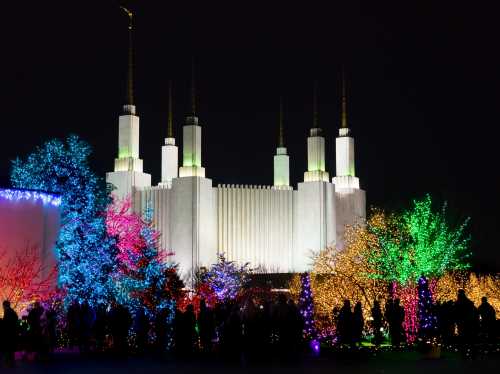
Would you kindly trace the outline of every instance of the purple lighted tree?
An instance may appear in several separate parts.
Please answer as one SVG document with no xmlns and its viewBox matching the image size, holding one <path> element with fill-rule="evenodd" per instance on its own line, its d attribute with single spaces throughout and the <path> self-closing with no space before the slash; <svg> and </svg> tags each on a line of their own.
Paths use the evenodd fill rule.
<svg viewBox="0 0 500 374">
<path fill-rule="evenodd" d="M 318 351 L 319 349 L 319 344 L 317 340 L 317 332 L 315 327 L 314 318 L 314 312 L 313 297 L 311 288 L 310 275 L 307 273 L 302 273 L 301 276 L 301 289 L 299 301 L 299 307 L 300 313 L 303 319 L 304 324 L 303 333 L 305 339 L 310 342 L 313 350 Z"/>
<path fill-rule="evenodd" d="M 423 276 L 418 279 L 418 307 L 419 329 L 419 334 L 421 338 L 427 339 L 433 336 L 437 325 L 436 317 L 433 311 L 433 304 L 432 295 L 431 291 L 429 287 L 429 283 L 426 277 Z"/>
</svg>

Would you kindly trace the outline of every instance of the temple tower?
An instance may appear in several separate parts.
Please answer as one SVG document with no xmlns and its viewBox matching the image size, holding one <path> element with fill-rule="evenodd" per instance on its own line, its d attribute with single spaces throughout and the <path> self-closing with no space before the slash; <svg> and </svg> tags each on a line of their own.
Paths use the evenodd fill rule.
<svg viewBox="0 0 500 374">
<path fill-rule="evenodd" d="M 341 125 L 339 131 L 339 135 L 336 139 L 336 175 L 332 180 L 335 185 L 336 196 L 337 243 L 338 247 L 343 247 L 344 241 L 344 236 L 346 225 L 350 225 L 363 224 L 366 217 L 366 200 L 365 191 L 360 189 L 359 179 L 355 175 L 355 162 L 354 141 L 347 123 L 347 98 L 345 76 L 343 71 L 342 73 L 341 117 Z"/>
<path fill-rule="evenodd" d="M 202 140 L 201 136 L 202 132 L 196 112 L 195 76 L 193 63 L 192 67 L 191 90 L 191 113 L 187 116 L 183 130 L 183 165 L 179 170 L 179 177 L 172 180 L 172 193 L 174 197 L 171 202 L 172 206 L 171 217 L 171 241 L 174 254 L 174 261 L 178 263 L 181 276 L 189 288 L 194 285 L 196 273 L 200 267 L 207 267 L 217 261 L 217 211 L 216 206 L 217 191 L 212 188 L 212 180 L 205 177 L 205 170 L 202 166 L 201 150 Z"/>
<path fill-rule="evenodd" d="M 326 170 L 325 163 L 325 140 L 318 122 L 317 83 L 315 83 L 313 97 L 313 124 L 307 141 L 308 155 L 308 169 L 304 174 L 304 182 L 298 184 L 297 198 L 295 216 L 295 229 L 297 233 L 293 256 L 293 271 L 298 272 L 310 271 L 311 255 L 330 246 L 335 244 L 336 234 L 335 227 L 335 187 L 329 180 L 329 174 Z"/>
<path fill-rule="evenodd" d="M 287 149 L 284 144 L 283 112 L 283 100 L 284 99 L 280 98 L 279 121 L 279 127 L 278 146 L 276 150 L 276 154 L 274 157 L 274 188 L 279 189 L 291 189 L 290 185 L 289 170 L 289 157 L 287 153 Z"/>
<path fill-rule="evenodd" d="M 317 95 L 318 87 L 317 81 L 316 83 L 315 81 L 313 95 L 313 125 L 310 131 L 310 135 L 307 139 L 307 151 L 308 169 L 304 174 L 304 182 L 321 181 L 329 182 L 329 174 L 325 168 L 325 140 L 322 134 L 322 129 L 319 127 L 318 120 Z"/>
<path fill-rule="evenodd" d="M 129 41 L 128 54 L 128 70 L 126 103 L 123 107 L 122 115 L 119 116 L 118 156 L 115 160 L 114 167 L 114 172 L 110 172 L 106 174 L 106 182 L 113 184 L 116 188 L 114 191 L 115 195 L 121 198 L 128 196 L 132 196 L 136 188 L 143 188 L 151 186 L 151 175 L 143 172 L 143 161 L 139 157 L 139 118 L 136 113 L 136 108 L 134 104 L 133 89 L 133 16 L 132 12 L 122 6 L 129 19 L 128 30 Z"/>
<path fill-rule="evenodd" d="M 172 184 L 172 180 L 178 177 L 178 147 L 176 146 L 175 139 L 173 132 L 172 97 L 172 81 L 169 82 L 168 103 L 168 119 L 167 136 L 165 140 L 165 144 L 162 148 L 161 181 L 159 185 L 165 187 L 170 188 Z"/>
</svg>

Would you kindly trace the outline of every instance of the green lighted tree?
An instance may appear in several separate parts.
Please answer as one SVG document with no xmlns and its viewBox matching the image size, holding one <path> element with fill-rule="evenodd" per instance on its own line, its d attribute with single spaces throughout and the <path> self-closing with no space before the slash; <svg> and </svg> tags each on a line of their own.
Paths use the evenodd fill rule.
<svg viewBox="0 0 500 374">
<path fill-rule="evenodd" d="M 450 227 L 446 219 L 446 203 L 439 212 L 432 211 L 432 198 L 428 195 L 421 200 L 414 200 L 411 208 L 401 214 L 388 216 L 381 214 L 382 218 L 377 220 L 368 222 L 368 229 L 378 238 L 376 248 L 370 252 L 370 261 L 376 270 L 375 277 L 391 281 L 395 281 L 402 285 L 417 281 L 420 276 L 431 278 L 439 277 L 447 271 L 465 269 L 469 267 L 467 259 L 470 255 L 468 249 L 470 238 L 465 235 L 468 219 L 456 228 Z"/>
</svg>

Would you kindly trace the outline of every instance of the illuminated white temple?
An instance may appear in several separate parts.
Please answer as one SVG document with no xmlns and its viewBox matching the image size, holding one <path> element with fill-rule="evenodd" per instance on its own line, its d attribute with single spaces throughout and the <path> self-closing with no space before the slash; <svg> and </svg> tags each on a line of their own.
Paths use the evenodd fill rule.
<svg viewBox="0 0 500 374">
<path fill-rule="evenodd" d="M 364 221 L 365 215 L 365 192 L 359 188 L 359 179 L 355 176 L 354 161 L 354 142 L 344 119 L 336 143 L 336 176 L 330 180 L 329 173 L 325 169 L 325 150 L 327 143 L 315 119 L 307 141 L 307 161 L 308 169 L 304 174 L 304 179 L 294 190 L 289 181 L 289 158 L 283 139 L 283 128 L 281 119 L 279 142 L 274 160 L 274 184 L 268 186 L 246 185 L 223 185 L 213 186 L 212 179 L 206 178 L 201 155 L 202 127 L 194 110 L 186 118 L 183 130 L 182 165 L 178 166 L 178 151 L 170 120 L 168 134 L 161 152 L 162 161 L 161 182 L 156 186 L 151 186 L 151 176 L 143 172 L 138 150 L 139 120 L 135 114 L 120 115 L 118 158 L 115 162 L 115 171 L 107 174 L 107 181 L 115 185 L 117 196 L 131 195 L 135 211 L 140 212 L 149 204 L 154 208 L 154 222 L 161 235 L 161 246 L 174 253 L 172 260 L 178 263 L 183 277 L 189 277 L 194 269 L 209 266 L 215 262 L 219 253 L 224 253 L 228 259 L 243 263 L 248 262 L 254 267 L 260 267 L 268 272 L 301 272 L 310 269 L 311 253 L 332 245 L 342 245 L 345 226 Z"/>
<path fill-rule="evenodd" d="M 345 226 L 363 222 L 366 216 L 365 192 L 359 188 L 359 179 L 355 176 L 354 159 L 354 141 L 347 126 L 346 113 L 345 89 L 342 96 L 342 121 L 339 136 L 336 140 L 336 176 L 331 179 L 325 167 L 325 150 L 328 145 L 317 120 L 316 88 L 314 98 L 314 120 L 307 142 L 307 170 L 304 174 L 304 180 L 294 189 L 290 184 L 289 172 L 290 160 L 283 138 L 283 112 L 280 104 L 280 134 L 274 162 L 274 184 L 269 186 L 247 185 L 223 185 L 213 186 L 212 180 L 208 178 L 202 160 L 202 126 L 196 113 L 193 76 L 191 113 L 186 117 L 182 134 L 182 166 L 178 166 L 178 150 L 172 128 L 171 103 L 169 98 L 169 131 L 161 152 L 161 182 L 156 186 L 151 186 L 151 176 L 142 172 L 142 161 L 139 157 L 139 119 L 136 115 L 131 96 L 119 121 L 119 147 L 114 172 L 107 173 L 107 181 L 115 185 L 117 196 L 131 196 L 135 212 L 141 212 L 149 204 L 154 208 L 154 224 L 161 233 L 161 247 L 173 252 L 172 261 L 178 263 L 181 274 L 187 281 L 196 269 L 209 266 L 217 261 L 217 254 L 224 253 L 227 259 L 243 263 L 249 262 L 253 268 L 259 267 L 268 272 L 301 272 L 311 269 L 311 251 L 318 251 L 333 245 L 342 246 Z"/>
</svg>

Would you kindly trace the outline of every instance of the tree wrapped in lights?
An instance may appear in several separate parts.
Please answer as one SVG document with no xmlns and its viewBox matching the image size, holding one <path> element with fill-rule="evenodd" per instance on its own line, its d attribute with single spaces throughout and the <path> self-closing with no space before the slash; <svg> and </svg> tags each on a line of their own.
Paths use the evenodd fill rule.
<svg viewBox="0 0 500 374">
<path fill-rule="evenodd" d="M 219 254 L 217 263 L 212 265 L 210 269 L 201 275 L 201 279 L 202 283 L 206 283 L 213 291 L 219 301 L 231 300 L 236 298 L 239 292 L 247 282 L 247 274 L 249 271 L 249 263 L 239 266 L 235 262 L 226 260 L 224 254 Z"/>
<path fill-rule="evenodd" d="M 38 247 L 26 247 L 24 253 L 16 253 L 13 258 L 8 258 L 7 251 L 0 251 L 0 300 L 10 300 L 12 308 L 20 312 L 26 309 L 30 302 L 36 299 L 41 300 L 45 299 L 51 296 L 53 286 L 56 282 L 57 272 L 55 265 L 49 266 L 45 266 L 41 261 Z"/>
<path fill-rule="evenodd" d="M 500 274 L 494 274 L 480 275 L 463 271 L 451 272 L 446 274 L 437 280 L 435 285 L 433 294 L 435 301 L 444 303 L 444 302 L 457 299 L 457 289 L 464 289 L 467 296 L 478 307 L 481 303 L 481 299 L 484 295 L 488 298 L 488 302 L 494 307 L 497 315 L 500 315 Z"/>
<path fill-rule="evenodd" d="M 115 199 L 114 203 L 108 207 L 106 218 L 106 225 L 108 234 L 116 239 L 116 245 L 118 249 L 117 257 L 119 260 L 117 273 L 114 277 L 116 288 L 116 296 L 119 302 L 130 307 L 133 311 L 139 308 L 145 308 L 146 314 L 151 317 L 159 310 L 167 309 L 171 311 L 169 315 L 173 318 L 174 298 L 177 291 L 177 279 L 172 273 L 176 268 L 166 262 L 166 258 L 170 253 L 159 250 L 159 232 L 153 228 L 152 219 L 152 210 L 148 206 L 142 216 L 131 211 L 130 198 L 122 201 Z"/>
<path fill-rule="evenodd" d="M 429 283 L 426 277 L 420 277 L 418 281 L 418 307 L 419 329 L 419 334 L 421 338 L 430 338 L 434 336 L 437 326 L 437 319 L 435 314 L 432 294 L 430 288 Z"/>
<path fill-rule="evenodd" d="M 300 275 L 301 283 L 301 290 L 299 300 L 299 310 L 304 322 L 303 334 L 305 339 L 310 342 L 313 342 L 317 337 L 317 333 L 314 320 L 314 308 L 310 277 L 309 273 L 304 273 Z"/>
<path fill-rule="evenodd" d="M 379 239 L 370 252 L 370 261 L 376 270 L 373 276 L 403 285 L 416 282 L 422 275 L 428 278 L 437 278 L 449 271 L 466 269 L 470 266 L 466 260 L 471 255 L 468 251 L 469 238 L 464 235 L 468 220 L 467 220 L 457 228 L 450 228 L 446 219 L 446 203 L 439 213 L 433 212 L 431 199 L 428 194 L 423 200 L 413 200 L 413 207 L 399 215 L 393 215 L 387 216 L 381 212 L 376 213 L 367 228 Z"/>
<path fill-rule="evenodd" d="M 115 270 L 114 242 L 107 237 L 104 220 L 104 213 L 109 202 L 109 191 L 104 181 L 95 175 L 89 166 L 90 146 L 78 137 L 73 135 L 62 141 L 55 139 L 47 142 L 37 149 L 25 159 L 18 159 L 12 162 L 11 181 L 13 187 L 47 191 L 61 196 L 61 230 L 56 246 L 58 265 L 59 286 L 65 289 L 66 301 L 87 301 L 92 304 L 108 301 L 113 289 L 110 279 Z"/>
<path fill-rule="evenodd" d="M 387 288 L 385 282 L 369 275 L 375 273 L 369 260 L 369 252 L 371 247 L 376 241 L 376 237 L 363 226 L 348 226 L 345 231 L 344 240 L 345 244 L 343 249 L 329 247 L 315 255 L 313 259 L 313 267 L 312 284 L 315 297 L 315 307 L 318 313 L 330 317 L 334 307 L 341 307 L 346 298 L 354 303 L 361 301 L 365 320 L 370 316 L 370 309 L 374 300 L 384 298 Z"/>
<path fill-rule="evenodd" d="M 364 320 L 369 319 L 374 300 L 384 301 L 387 291 L 387 282 L 369 275 L 374 272 L 372 265 L 369 261 L 369 250 L 378 239 L 362 225 L 346 227 L 344 238 L 344 249 L 329 247 L 313 255 L 313 271 L 310 275 L 311 288 L 314 295 L 315 326 L 321 339 L 331 339 L 335 334 L 333 316 L 332 312 L 334 308 L 340 308 L 346 298 L 353 303 L 362 302 Z M 302 287 L 301 276 L 295 275 L 290 282 L 289 287 L 292 296 L 298 301 Z"/>
<path fill-rule="evenodd" d="M 461 269 L 469 267 L 465 260 L 468 256 L 467 249 L 469 239 L 463 236 L 467 221 L 455 229 L 448 227 L 445 218 L 446 206 L 438 213 L 433 212 L 430 196 L 420 201 L 414 201 L 413 207 L 402 214 L 388 214 L 381 210 L 373 209 L 365 226 L 346 227 L 344 249 L 328 248 L 320 252 L 314 258 L 311 282 L 315 297 L 315 308 L 318 321 L 327 319 L 331 322 L 332 308 L 341 306 L 344 298 L 354 302 L 361 301 L 365 320 L 370 316 L 370 307 L 375 299 L 383 302 L 389 287 L 393 298 L 399 298 L 405 309 L 405 330 L 410 341 L 415 339 L 419 324 L 418 311 L 418 295 L 417 282 L 421 275 L 428 277 L 431 286 L 436 283 L 433 277 L 438 277 L 449 269 Z M 297 275 L 291 280 L 290 289 L 293 296 L 298 297 L 300 290 L 300 279 Z"/>
<path fill-rule="evenodd" d="M 421 276 L 431 280 L 443 275 L 446 271 L 466 269 L 469 265 L 466 260 L 469 256 L 468 250 L 469 238 L 464 235 L 468 220 L 456 228 L 450 228 L 446 220 L 446 203 L 439 213 L 433 212 L 431 199 L 428 194 L 423 200 L 414 200 L 412 208 L 399 215 L 394 214 L 388 216 L 381 212 L 376 212 L 368 224 L 368 230 L 376 236 L 377 240 L 371 248 L 369 260 L 375 271 L 369 276 L 392 282 L 393 296 L 401 299 L 405 308 L 405 329 L 408 339 L 411 343 L 416 337 L 418 326 L 418 300 L 414 296 L 419 294 L 416 283 Z"/>
</svg>

